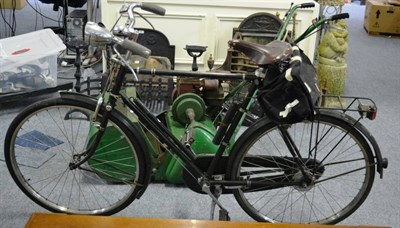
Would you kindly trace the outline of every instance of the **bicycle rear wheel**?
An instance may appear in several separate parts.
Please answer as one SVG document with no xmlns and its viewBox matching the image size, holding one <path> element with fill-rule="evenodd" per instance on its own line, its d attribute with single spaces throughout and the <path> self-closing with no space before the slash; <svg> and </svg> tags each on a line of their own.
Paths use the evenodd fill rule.
<svg viewBox="0 0 400 228">
<path fill-rule="evenodd" d="M 109 215 L 118 212 L 127 206 L 134 200 L 145 181 L 145 159 L 142 154 L 143 148 L 140 143 L 131 143 L 134 135 L 122 121 L 120 116 L 111 115 L 105 134 L 102 139 L 94 155 L 86 162 L 76 168 L 71 168 L 71 164 L 85 157 L 77 155 L 88 149 L 99 129 L 94 126 L 99 123 L 91 121 L 96 106 L 84 102 L 59 98 L 39 102 L 31 106 L 16 117 L 10 126 L 6 135 L 4 152 L 7 166 L 14 180 L 22 191 L 35 202 L 50 211 L 75 214 Z M 98 115 L 102 116 L 103 110 Z"/>
<path fill-rule="evenodd" d="M 247 180 L 254 186 L 235 190 L 234 194 L 241 207 L 255 220 L 262 221 L 292 223 L 309 223 L 334 224 L 346 218 L 362 204 L 371 189 L 375 175 L 373 155 L 368 144 L 355 128 L 343 121 L 326 115 L 318 115 L 313 122 L 308 121 L 285 126 L 301 155 L 301 159 L 298 160 L 311 180 L 307 180 L 293 157 L 290 153 L 276 124 L 262 120 L 251 127 L 240 137 L 232 152 L 227 175 L 231 180 Z"/>
</svg>

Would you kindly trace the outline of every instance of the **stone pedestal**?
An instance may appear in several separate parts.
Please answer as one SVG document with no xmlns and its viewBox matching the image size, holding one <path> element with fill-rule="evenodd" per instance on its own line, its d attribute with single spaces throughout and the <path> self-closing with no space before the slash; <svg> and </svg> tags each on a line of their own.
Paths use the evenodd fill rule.
<svg viewBox="0 0 400 228">
<path fill-rule="evenodd" d="M 326 89 L 327 95 L 344 96 L 344 91 L 347 72 L 347 63 L 340 66 L 335 66 L 319 63 L 317 71 L 318 79 L 320 88 Z M 340 107 L 345 105 L 345 99 L 332 98 L 326 97 L 328 98 L 324 98 L 324 107 Z"/>
</svg>

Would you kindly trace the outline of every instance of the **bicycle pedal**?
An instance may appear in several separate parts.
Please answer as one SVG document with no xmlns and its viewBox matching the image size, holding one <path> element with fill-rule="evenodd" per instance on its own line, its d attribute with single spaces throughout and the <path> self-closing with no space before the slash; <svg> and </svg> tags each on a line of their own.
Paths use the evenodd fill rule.
<svg viewBox="0 0 400 228">
<path fill-rule="evenodd" d="M 229 221 L 231 220 L 229 215 L 228 211 L 224 210 L 219 210 L 219 221 Z"/>
</svg>

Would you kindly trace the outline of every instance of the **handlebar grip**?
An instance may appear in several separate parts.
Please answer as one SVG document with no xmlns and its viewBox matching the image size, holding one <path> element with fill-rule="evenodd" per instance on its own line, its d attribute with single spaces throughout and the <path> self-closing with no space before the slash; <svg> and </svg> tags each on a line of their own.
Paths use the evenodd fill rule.
<svg viewBox="0 0 400 228">
<path fill-rule="evenodd" d="M 335 20 L 344 19 L 349 18 L 349 14 L 347 13 L 343 13 L 341 14 L 333 15 L 330 20 L 334 21 Z"/>
<path fill-rule="evenodd" d="M 141 5 L 141 9 L 147 11 L 151 12 L 158 15 L 164 16 L 166 11 L 163 7 L 150 3 L 142 3 Z"/>
<path fill-rule="evenodd" d="M 311 8 L 315 6 L 315 3 L 311 2 L 309 3 L 303 3 L 299 5 L 299 8 Z"/>
<path fill-rule="evenodd" d="M 145 47 L 144 46 L 137 43 L 128 39 L 124 39 L 122 43 L 120 43 L 121 46 L 126 49 L 130 50 L 133 53 L 131 54 L 139 55 L 145 58 L 147 58 L 150 56 L 151 52 L 151 50 Z"/>
</svg>

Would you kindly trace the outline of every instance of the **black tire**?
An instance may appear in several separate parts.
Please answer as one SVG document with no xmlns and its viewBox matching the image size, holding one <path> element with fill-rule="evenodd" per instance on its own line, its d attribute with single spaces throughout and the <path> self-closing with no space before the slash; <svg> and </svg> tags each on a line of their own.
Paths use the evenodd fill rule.
<svg viewBox="0 0 400 228">
<path fill-rule="evenodd" d="M 228 164 L 227 177 L 233 180 L 247 180 L 254 185 L 235 190 L 234 195 L 241 207 L 253 218 L 258 221 L 290 223 L 309 223 L 334 224 L 344 219 L 354 212 L 363 202 L 369 193 L 373 183 L 375 174 L 373 154 L 368 144 L 359 132 L 345 121 L 325 115 L 318 115 L 313 122 L 307 121 L 286 126 L 287 130 L 295 143 L 302 157 L 301 163 L 305 166 L 308 174 L 314 179 L 314 183 L 306 180 L 291 156 L 276 125 L 264 118 L 249 128 L 241 135 L 232 151 Z M 256 185 L 262 181 L 262 186 Z M 312 150 L 317 145 L 317 150 Z"/>
<path fill-rule="evenodd" d="M 98 131 L 93 122 L 91 122 L 96 105 L 84 101 L 59 98 L 52 98 L 32 105 L 19 114 L 12 122 L 6 134 L 4 151 L 7 167 L 17 185 L 28 197 L 41 206 L 51 211 L 72 214 L 107 215 L 113 214 L 123 209 L 133 201 L 146 182 L 147 174 L 145 151 L 141 140 L 137 138 L 137 134 L 126 125 L 126 119 L 113 110 L 107 128 L 98 148 L 92 157 L 78 168 L 71 169 L 69 165 L 72 161 L 77 159 L 76 154 L 83 152 L 90 145 Z M 106 133 L 111 132 L 119 137 L 112 137 Z M 102 116 L 103 110 L 101 108 L 98 116 Z"/>
</svg>

